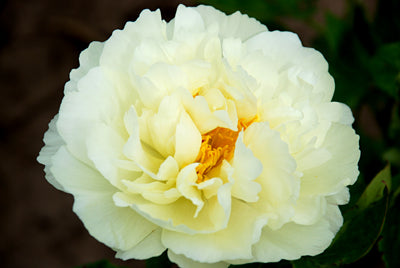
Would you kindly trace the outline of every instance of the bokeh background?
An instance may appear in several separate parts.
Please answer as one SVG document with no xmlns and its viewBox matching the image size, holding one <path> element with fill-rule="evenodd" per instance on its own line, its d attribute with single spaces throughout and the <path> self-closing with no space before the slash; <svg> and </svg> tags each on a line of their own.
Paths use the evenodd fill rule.
<svg viewBox="0 0 400 268">
<path fill-rule="evenodd" d="M 122 29 L 126 21 L 135 20 L 142 9 L 161 9 L 164 19 L 169 20 L 173 17 L 178 4 L 197 5 L 200 1 L 126 0 L 73 0 L 65 1 L 43 0 L 2 0 L 0 4 L 0 128 L 0 267 L 72 267 L 108 258 L 113 264 L 131 267 L 146 267 L 143 261 L 122 262 L 113 258 L 114 252 L 91 237 L 72 210 L 73 197 L 58 191 L 45 181 L 43 167 L 35 161 L 42 144 L 42 138 L 50 120 L 57 112 L 63 96 L 63 87 L 72 68 L 78 67 L 79 53 L 93 40 L 104 41 L 109 37 L 114 29 Z M 228 13 L 238 10 L 258 18 L 272 30 L 289 30 L 297 33 L 305 46 L 313 46 L 322 52 L 330 64 L 330 70 L 337 84 L 335 99 L 350 105 L 356 118 L 355 127 L 361 138 L 362 157 L 360 163 L 362 175 L 354 191 L 363 188 L 387 162 L 391 163 L 393 175 L 398 174 L 400 163 L 399 139 L 400 135 L 399 96 L 400 66 L 400 21 L 397 17 L 400 11 L 399 1 L 386 0 L 348 1 L 344 0 L 274 1 L 209 0 L 201 2 L 213 5 Z M 379 248 L 375 245 L 371 252 L 354 265 L 367 265 L 371 267 L 384 267 Z"/>
</svg>

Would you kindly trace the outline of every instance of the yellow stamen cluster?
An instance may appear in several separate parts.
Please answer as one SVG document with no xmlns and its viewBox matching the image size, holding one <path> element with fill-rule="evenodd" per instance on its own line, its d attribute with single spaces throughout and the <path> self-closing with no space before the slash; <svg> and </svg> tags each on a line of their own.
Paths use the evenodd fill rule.
<svg viewBox="0 0 400 268">
<path fill-rule="evenodd" d="M 242 129 L 246 129 L 250 124 L 254 122 L 256 118 L 249 120 L 239 120 L 238 125 L 238 130 L 234 131 L 228 128 L 218 127 L 202 135 L 202 142 L 199 153 L 197 157 L 195 162 L 200 162 L 196 169 L 197 174 L 198 176 L 197 183 L 200 183 L 209 179 L 207 175 L 208 172 L 215 167 L 221 164 L 224 159 L 229 161 L 233 157 L 235 148 L 235 144 L 238 137 L 239 133 Z"/>
</svg>

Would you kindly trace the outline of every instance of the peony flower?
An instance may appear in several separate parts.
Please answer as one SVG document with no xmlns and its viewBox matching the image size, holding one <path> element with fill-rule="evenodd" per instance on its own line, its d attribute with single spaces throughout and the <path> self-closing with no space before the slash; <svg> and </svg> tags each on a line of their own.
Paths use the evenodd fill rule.
<svg viewBox="0 0 400 268">
<path fill-rule="evenodd" d="M 270 31 L 256 20 L 238 12 L 228 16 L 212 7 L 202 6 L 191 8 L 180 5 L 174 19 L 168 23 L 161 19 L 160 11 L 143 10 L 136 22 L 128 22 L 123 30 L 116 30 L 106 42 L 93 42 L 80 55 L 80 67 L 71 71 L 59 112 L 50 123 L 38 161 L 44 165 L 47 180 L 57 188 L 74 196 L 74 210 L 92 236 L 116 251 L 116 257 L 124 259 L 144 259 L 159 255 L 167 249 L 170 260 L 182 267 L 226 267 L 233 264 L 299 259 L 302 255 L 318 255 L 328 247 L 343 221 L 339 206 L 349 201 L 348 186 L 354 183 L 358 175 L 359 139 L 352 128 L 353 116 L 347 105 L 331 101 L 335 84 L 328 72 L 328 65 L 321 54 L 312 48 L 303 47 L 297 36 L 291 32 Z"/>
</svg>

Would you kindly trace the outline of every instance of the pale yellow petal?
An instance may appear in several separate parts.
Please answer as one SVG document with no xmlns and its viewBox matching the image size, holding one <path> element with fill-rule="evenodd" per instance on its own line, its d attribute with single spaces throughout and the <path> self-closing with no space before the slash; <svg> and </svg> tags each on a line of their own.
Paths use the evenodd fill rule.
<svg viewBox="0 0 400 268">
<path fill-rule="evenodd" d="M 230 265 L 229 264 L 225 262 L 209 263 L 205 263 L 197 262 L 184 256 L 185 255 L 176 254 L 172 251 L 168 249 L 168 256 L 170 260 L 178 265 L 182 268 L 226 268 Z"/>
<path fill-rule="evenodd" d="M 61 147 L 59 151 L 53 156 L 53 165 L 51 170 L 57 180 L 63 187 L 68 192 L 74 195 L 75 200 L 73 209 L 82 221 L 90 234 L 103 243 L 112 248 L 126 250 L 133 247 L 157 227 L 145 219 L 133 210 L 127 207 L 124 208 L 115 206 L 112 196 L 117 190 L 99 173 L 73 157 L 66 149 L 65 147 Z"/>
<path fill-rule="evenodd" d="M 162 241 L 165 246 L 175 253 L 183 255 L 197 262 L 218 262 L 222 260 L 247 259 L 252 257 L 252 245 L 258 241 L 261 234 L 261 230 L 268 220 L 264 217 L 260 216 L 258 212 L 244 202 L 236 200 L 232 200 L 232 211 L 228 226 L 224 229 L 214 233 L 206 234 L 199 234 L 189 235 L 184 233 L 167 230 L 164 229 L 162 235 Z"/>
<path fill-rule="evenodd" d="M 161 240 L 161 228 L 157 228 L 150 233 L 145 238 L 132 248 L 124 251 L 121 250 L 117 252 L 115 257 L 125 260 L 132 259 L 137 259 L 142 260 L 157 256 L 167 249 L 162 245 Z"/>
<path fill-rule="evenodd" d="M 255 202 L 259 199 L 258 194 L 261 190 L 260 184 L 255 181 L 261 173 L 263 169 L 262 163 L 256 158 L 251 150 L 244 145 L 243 140 L 243 132 L 240 133 L 235 146 L 235 150 L 232 165 L 234 171 L 233 174 L 234 183 L 232 189 L 232 196 L 243 200 L 247 202 Z"/>
</svg>

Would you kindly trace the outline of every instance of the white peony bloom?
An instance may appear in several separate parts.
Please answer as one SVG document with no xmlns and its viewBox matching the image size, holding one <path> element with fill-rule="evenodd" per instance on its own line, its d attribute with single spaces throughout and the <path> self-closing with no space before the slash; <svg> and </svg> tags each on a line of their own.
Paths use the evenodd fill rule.
<svg viewBox="0 0 400 268">
<path fill-rule="evenodd" d="M 233 264 L 299 259 L 302 255 L 318 255 L 328 247 L 343 221 L 338 205 L 347 203 L 349 199 L 348 185 L 353 184 L 358 176 L 359 138 L 351 127 L 353 116 L 347 105 L 331 101 L 335 84 L 328 72 L 328 64 L 317 50 L 303 47 L 296 34 L 288 32 L 270 31 L 256 20 L 237 12 L 229 16 L 209 6 L 187 7 L 180 5 L 174 19 L 168 23 L 162 20 L 160 11 L 144 10 L 136 22 L 128 22 L 123 30 L 116 30 L 106 42 L 93 42 L 80 56 L 80 67 L 71 71 L 59 112 L 50 123 L 38 161 L 45 165 L 46 179 L 57 188 L 75 196 L 74 209 L 92 236 L 116 251 L 116 257 L 124 259 L 144 259 L 159 255 L 167 249 L 170 260 L 182 267 L 226 267 Z"/>
</svg>

